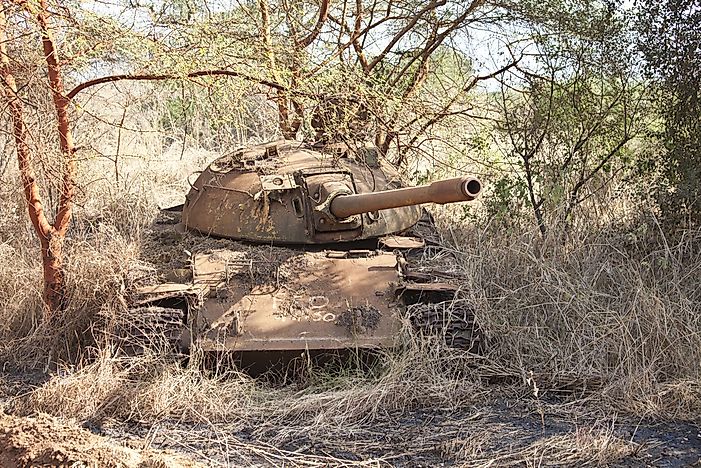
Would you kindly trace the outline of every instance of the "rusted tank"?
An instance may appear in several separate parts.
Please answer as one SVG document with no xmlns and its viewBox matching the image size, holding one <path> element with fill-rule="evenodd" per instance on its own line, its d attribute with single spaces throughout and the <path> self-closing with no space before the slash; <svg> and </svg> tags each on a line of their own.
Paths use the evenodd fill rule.
<svg viewBox="0 0 701 468">
<path fill-rule="evenodd" d="M 319 148 L 287 140 L 241 150 L 218 159 L 197 176 L 182 208 L 181 226 L 190 232 L 237 241 L 219 248 L 203 248 L 190 252 L 187 280 L 136 288 L 132 298 L 132 335 L 148 336 L 156 330 L 185 349 L 195 340 L 204 351 L 279 352 L 394 347 L 403 322 L 409 321 L 423 330 L 443 333 L 450 344 L 473 349 L 477 343 L 470 307 L 460 307 L 459 281 L 446 281 L 446 273 L 414 269 L 414 260 L 423 255 L 427 245 L 421 236 L 409 235 L 423 216 L 422 203 L 449 203 L 474 200 L 481 192 L 481 183 L 473 177 L 453 178 L 418 187 L 406 187 L 397 171 L 379 158 L 375 149 L 368 146 L 329 145 Z M 431 230 L 431 224 L 424 222 L 422 228 Z"/>
</svg>

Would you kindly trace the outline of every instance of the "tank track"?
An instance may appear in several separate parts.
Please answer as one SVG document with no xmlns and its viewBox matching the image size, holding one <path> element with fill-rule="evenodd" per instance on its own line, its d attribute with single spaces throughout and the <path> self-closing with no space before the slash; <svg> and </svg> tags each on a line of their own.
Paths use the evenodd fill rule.
<svg viewBox="0 0 701 468">
<path fill-rule="evenodd" d="M 412 266 L 419 262 L 422 256 L 428 252 L 435 253 L 439 252 L 443 255 L 454 258 L 455 254 L 441 245 L 441 239 L 431 215 L 424 210 L 422 218 L 407 234 L 424 240 L 426 246 L 421 249 L 413 249 L 404 253 L 407 263 L 405 278 L 409 283 L 400 295 L 407 308 L 406 314 L 415 329 L 422 334 L 439 337 L 449 347 L 477 353 L 483 352 L 484 337 L 476 321 L 474 308 L 463 296 L 459 276 L 447 272 L 435 270 L 412 271 Z"/>
<path fill-rule="evenodd" d="M 138 307 L 130 308 L 127 315 L 118 322 L 113 337 L 113 341 L 121 352 L 129 356 L 142 355 L 148 352 L 178 352 L 182 351 L 181 346 L 181 339 L 185 331 L 185 313 L 183 309 L 149 305 Z"/>
<path fill-rule="evenodd" d="M 416 303 L 407 305 L 407 314 L 414 328 L 424 334 L 439 337 L 450 347 L 478 353 L 481 349 L 481 337 L 472 310 L 456 302 L 445 301 L 436 303 Z"/>
</svg>

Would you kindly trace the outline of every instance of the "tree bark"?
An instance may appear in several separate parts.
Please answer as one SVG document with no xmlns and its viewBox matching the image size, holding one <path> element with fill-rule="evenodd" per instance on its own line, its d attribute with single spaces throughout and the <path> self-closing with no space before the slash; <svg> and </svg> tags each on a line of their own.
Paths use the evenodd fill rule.
<svg viewBox="0 0 701 468">
<path fill-rule="evenodd" d="M 28 132 L 15 78 L 11 70 L 11 64 L 7 49 L 7 21 L 4 11 L 0 11 L 0 65 L 4 92 L 13 124 L 12 129 L 15 141 L 21 180 L 28 207 L 29 218 L 40 241 L 43 271 L 44 288 L 43 295 L 46 306 L 45 320 L 65 308 L 65 275 L 63 267 L 63 243 L 71 219 L 76 165 L 74 157 L 74 145 L 68 117 L 69 99 L 65 96 L 56 47 L 48 23 L 46 1 L 42 0 L 36 10 L 26 3 L 22 5 L 26 11 L 36 17 L 39 26 L 50 85 L 57 117 L 60 153 L 63 160 L 63 175 L 60 187 L 60 196 L 58 209 L 53 224 L 48 221 L 32 165 L 32 151 L 28 144 Z"/>
</svg>

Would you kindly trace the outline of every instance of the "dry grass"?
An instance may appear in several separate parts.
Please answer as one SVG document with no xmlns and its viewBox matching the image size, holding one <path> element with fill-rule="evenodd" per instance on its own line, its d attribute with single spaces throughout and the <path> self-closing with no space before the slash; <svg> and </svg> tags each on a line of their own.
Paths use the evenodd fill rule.
<svg viewBox="0 0 701 468">
<path fill-rule="evenodd" d="M 23 253 L 16 247 L 7 244 L 3 246 L 12 268 L 0 269 L 5 281 L 0 288 L 0 295 L 8 298 L 0 312 L 0 319 L 5 325 L 0 353 L 4 360 L 18 367 L 34 368 L 47 365 L 53 360 L 77 362 L 84 356 L 84 347 L 95 343 L 93 329 L 105 324 L 104 316 L 123 310 L 124 274 L 129 263 L 136 255 L 137 249 L 112 227 L 105 226 L 87 236 L 75 236 L 67 246 L 66 259 L 68 294 L 66 314 L 51 323 L 42 322 L 41 281 L 41 269 L 38 249 L 28 249 Z"/>
<path fill-rule="evenodd" d="M 507 374 L 518 375 L 525 384 L 540 392 L 556 389 L 583 390 L 604 389 L 602 393 L 622 409 L 644 416 L 693 419 L 700 414 L 698 391 L 701 375 L 701 286 L 697 278 L 701 270 L 701 231 L 688 231 L 673 245 L 662 236 L 650 235 L 640 240 L 625 232 L 601 232 L 576 245 L 544 244 L 527 235 L 495 236 L 484 233 L 460 241 L 457 247 L 465 274 L 465 290 L 477 306 L 478 319 L 490 341 L 487 357 Z M 655 229 L 655 223 L 649 225 L 636 227 Z"/>
<path fill-rule="evenodd" d="M 257 381 L 230 368 L 226 372 L 212 374 L 194 361 L 187 368 L 156 352 L 137 357 L 114 357 L 111 349 L 103 349 L 90 363 L 61 367 L 50 380 L 34 391 L 27 398 L 16 401 L 15 409 L 23 413 L 39 412 L 92 421 L 115 417 L 123 421 L 154 422 L 164 419 L 175 419 L 193 422 L 231 422 L 240 419 L 256 419 L 264 415 L 270 423 L 304 419 L 320 430 L 328 430 L 331 426 L 340 428 L 350 424 L 365 424 L 381 418 L 389 412 L 400 412 L 420 407 L 454 409 L 484 399 L 486 392 L 471 373 L 450 371 L 449 367 L 465 366 L 465 357 L 453 356 L 455 362 L 449 363 L 450 351 L 437 345 L 436 341 L 426 340 L 422 344 L 432 344 L 430 351 L 417 345 L 398 353 L 388 353 L 382 358 L 384 370 L 375 378 L 354 369 L 329 373 L 311 368 L 298 384 L 279 387 Z M 303 427 L 305 432 L 313 428 Z"/>
<path fill-rule="evenodd" d="M 552 466 L 607 466 L 636 453 L 638 449 L 637 444 L 621 439 L 614 434 L 613 428 L 590 427 L 577 430 L 570 434 L 545 437 L 516 450 L 505 450 L 500 452 L 492 452 L 489 457 L 483 459 L 469 442 L 466 446 L 469 452 L 461 454 L 463 459 L 468 460 L 463 466 L 468 467 L 477 467 L 490 465 L 503 466 L 524 466 L 529 467 Z"/>
<path fill-rule="evenodd" d="M 42 412 L 87 421 L 97 422 L 111 418 L 135 422 L 153 422 L 167 417 L 193 421 L 221 421 L 245 412 L 247 408 L 252 407 L 256 388 L 252 379 L 243 376 L 207 377 L 195 365 L 186 369 L 156 353 L 134 358 L 114 358 L 104 349 L 93 362 L 74 368 L 62 368 L 47 382 L 23 400 L 18 400 L 15 409 L 22 413 Z"/>
<path fill-rule="evenodd" d="M 701 266 L 699 233 L 690 233 L 675 245 L 635 243 L 619 234 L 607 234 L 577 246 L 543 245 L 526 236 L 502 237 L 479 236 L 475 231 L 453 248 L 458 260 L 447 265 L 445 252 L 424 261 L 440 265 L 464 277 L 462 290 L 476 307 L 477 318 L 488 339 L 487 353 L 481 358 L 447 349 L 436 342 L 407 334 L 403 350 L 383 356 L 374 376 L 351 370 L 334 374 L 311 371 L 298 384 L 277 389 L 237 373 L 211 375 L 196 365 L 185 368 L 156 354 L 135 358 L 118 358 L 102 340 L 102 332 L 124 309 L 123 294 L 135 264 L 148 274 L 152 266 L 139 262 L 142 230 L 150 215 L 135 212 L 132 217 L 120 216 L 121 227 L 107 216 L 77 223 L 67 254 L 70 292 L 69 313 L 65 321 L 49 328 L 40 323 L 39 266 L 35 250 L 24 245 L 18 232 L 0 247 L 3 264 L 13 268 L 1 268 L 2 359 L 12 367 L 50 367 L 49 362 L 59 362 L 48 381 L 24 396 L 12 398 L 6 407 L 20 414 L 44 413 L 101 424 L 112 420 L 150 425 L 168 421 L 205 425 L 217 433 L 218 448 L 236 449 L 241 457 L 228 459 L 242 463 L 263 459 L 272 464 L 283 462 L 301 466 L 341 465 L 347 462 L 321 454 L 296 454 L 282 447 L 296 440 L 322 441 L 367 437 L 352 444 L 372 464 L 391 464 L 434 452 L 465 465 L 607 464 L 636 452 L 636 445 L 616 437 L 611 428 L 588 425 L 574 432 L 542 436 L 530 442 L 523 433 L 468 420 L 479 431 L 441 430 L 440 440 L 427 436 L 410 448 L 395 440 L 396 452 L 388 456 L 372 427 L 388 425 L 383 431 L 397 430 L 390 421 L 416 410 L 460 411 L 482 405 L 501 394 L 546 398 L 554 392 L 588 398 L 587 409 L 566 417 L 577 418 L 596 405 L 596 419 L 615 412 L 644 417 L 670 420 L 698 418 L 701 413 L 699 291 L 695 276 Z M 253 427 L 253 442 L 219 434 Z M 512 446 L 497 445 L 505 436 L 521 442 Z M 508 383 L 506 387 L 487 386 L 484 381 L 495 380 Z M 328 450 L 343 450 L 339 444 Z"/>
<path fill-rule="evenodd" d="M 50 378 L 27 394 L 12 398 L 6 407 L 23 414 L 42 412 L 82 421 L 156 424 L 171 420 L 208 425 L 228 453 L 238 452 L 237 463 L 261 459 L 268 463 L 306 466 L 341 465 L 347 462 L 324 453 L 298 453 L 282 448 L 292 440 L 319 441 L 337 440 L 336 450 L 351 445 L 369 464 L 387 464 L 436 451 L 466 466 L 525 464 L 607 464 L 633 453 L 638 447 L 617 437 L 610 425 L 589 425 L 568 434 L 547 435 L 512 447 L 497 444 L 511 429 L 478 424 L 478 411 L 435 437 L 386 442 L 401 416 L 419 410 L 458 412 L 489 402 L 498 395 L 527 396 L 537 403 L 554 393 L 587 398 L 585 405 L 598 418 L 618 412 L 639 417 L 673 420 L 701 418 L 701 231 L 689 231 L 672 243 L 651 220 L 561 243 L 540 241 L 533 233 L 517 234 L 467 226 L 443 230 L 454 257 L 440 251 L 424 261 L 462 277 L 462 291 L 475 308 L 478 321 L 488 339 L 486 355 L 479 357 L 447 349 L 434 340 L 407 335 L 403 349 L 382 356 L 373 376 L 349 370 L 332 374 L 310 370 L 299 383 L 278 389 L 235 372 L 213 376 L 195 364 L 186 368 L 157 354 L 133 358 L 116 357 L 103 334 L 125 310 L 124 294 L 136 269 L 147 275 L 156 275 L 157 268 L 143 259 L 159 257 L 153 246 L 145 243 L 144 234 L 159 205 L 166 205 L 185 189 L 184 176 L 202 164 L 207 155 L 174 149 L 151 159 L 124 158 L 118 185 L 109 178 L 110 165 L 103 160 L 86 161 L 82 167 L 83 174 L 95 173 L 95 182 L 85 187 L 66 253 L 70 298 L 64 319 L 49 326 L 41 322 L 40 267 L 36 245 L 24 216 L 24 208 L 16 181 L 3 188 L 0 210 L 0 357 L 6 369 L 51 369 Z M 247 427 L 255 443 L 221 433 Z M 392 456 L 379 453 L 389 442 L 398 444 Z M 461 423 L 474 424 L 475 430 L 465 434 Z M 485 383 L 494 379 L 506 385 L 495 387 Z M 361 433 L 369 439 L 350 443 Z M 163 257 L 184 246 L 175 244 Z"/>
</svg>

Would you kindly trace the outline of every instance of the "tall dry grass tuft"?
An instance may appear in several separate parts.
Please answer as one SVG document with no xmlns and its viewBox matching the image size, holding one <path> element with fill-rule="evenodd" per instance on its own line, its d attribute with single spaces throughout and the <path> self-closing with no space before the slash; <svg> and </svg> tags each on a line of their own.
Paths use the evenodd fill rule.
<svg viewBox="0 0 701 468">
<path fill-rule="evenodd" d="M 15 339 L 25 336 L 38 325 L 41 317 L 40 311 L 43 304 L 40 285 L 41 277 L 41 267 L 39 259 L 39 252 L 28 252 L 9 241 L 0 243 L 0 335 L 2 342 L 0 349 L 12 347 Z M 36 255 L 28 255 L 32 253 Z"/>
<path fill-rule="evenodd" d="M 155 352 L 136 357 L 115 357 L 111 349 L 105 347 L 92 362 L 84 365 L 63 368 L 45 384 L 25 399 L 16 400 L 14 409 L 21 413 L 42 412 L 80 420 L 97 422 L 108 418 L 117 418 L 123 421 L 147 423 L 167 419 L 195 422 L 224 422 L 243 417 L 255 406 L 256 388 L 254 381 L 243 374 L 233 373 L 217 376 L 209 376 L 196 365 L 185 368 L 160 354 Z"/>
<path fill-rule="evenodd" d="M 152 223 L 156 212 L 156 205 L 150 197 L 133 193 L 126 189 L 113 186 L 108 190 L 99 190 L 96 184 L 80 192 L 90 199 L 90 203 L 77 207 L 73 224 L 69 230 L 64 251 L 68 295 L 65 312 L 49 323 L 43 322 L 42 281 L 38 242 L 30 228 L 18 179 L 2 188 L 11 196 L 0 208 L 0 278 L 0 360 L 6 366 L 21 368 L 44 368 L 61 361 L 76 362 L 85 356 L 85 347 L 94 345 L 106 323 L 125 309 L 124 294 L 129 269 L 140 255 L 140 239 L 144 227 Z"/>
<path fill-rule="evenodd" d="M 38 253 L 29 249 L 25 252 L 19 252 L 6 246 L 0 249 L 0 255 L 12 256 L 11 268 L 0 268 L 0 274 L 5 280 L 0 288 L 3 306 L 0 310 L 4 326 L 0 331 L 3 340 L 0 346 L 0 356 L 14 367 L 27 368 L 45 367 L 54 362 L 66 361 L 75 362 L 81 359 L 87 346 L 93 346 L 101 328 L 110 320 L 112 315 L 124 310 L 125 274 L 130 264 L 138 254 L 138 249 L 112 227 L 104 226 L 86 236 L 72 236 L 66 250 L 66 278 L 69 293 L 65 311 L 60 316 L 49 322 L 42 321 L 43 303 L 41 297 L 41 270 Z"/>
<path fill-rule="evenodd" d="M 493 235 L 478 233 L 470 239 L 462 239 L 457 246 L 465 274 L 465 290 L 476 305 L 478 319 L 488 338 L 487 358 L 508 373 L 521 376 L 524 383 L 541 390 L 558 388 L 587 389 L 605 387 L 605 394 L 625 409 L 644 415 L 692 418 L 701 414 L 701 401 L 698 390 L 701 379 L 701 284 L 698 279 L 701 268 L 701 230 L 688 231 L 673 244 L 660 234 L 653 220 L 632 230 L 589 233 L 588 238 L 576 243 L 542 242 L 530 233 Z"/>
<path fill-rule="evenodd" d="M 289 396 L 287 401 L 270 414 L 282 421 L 303 419 L 314 422 L 302 429 L 307 432 L 330 427 L 340 428 L 358 424 L 367 424 L 390 413 L 398 413 L 417 408 L 439 408 L 449 410 L 465 406 L 480 400 L 485 396 L 485 390 L 475 373 L 466 366 L 473 359 L 465 353 L 451 350 L 440 344 L 435 337 L 422 337 L 415 335 L 408 326 L 404 329 L 403 345 L 394 351 L 381 353 L 374 376 L 356 369 L 345 374 L 322 372 L 310 380 L 310 384 Z"/>
</svg>

